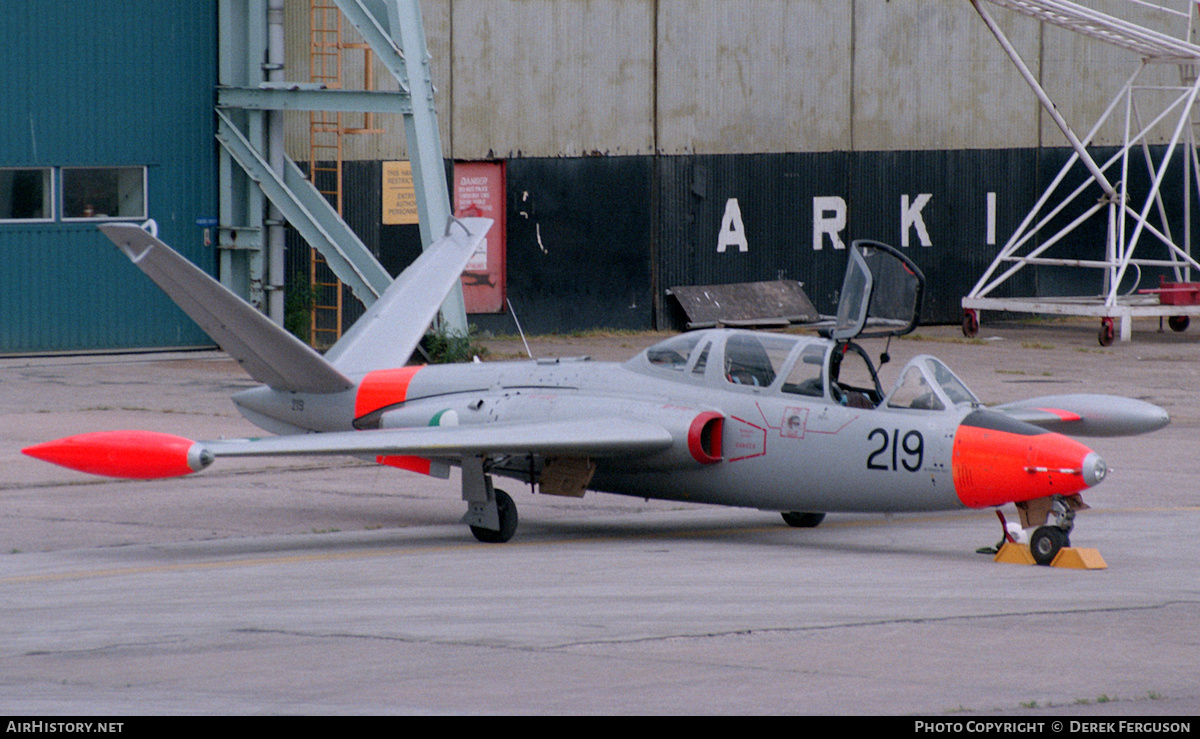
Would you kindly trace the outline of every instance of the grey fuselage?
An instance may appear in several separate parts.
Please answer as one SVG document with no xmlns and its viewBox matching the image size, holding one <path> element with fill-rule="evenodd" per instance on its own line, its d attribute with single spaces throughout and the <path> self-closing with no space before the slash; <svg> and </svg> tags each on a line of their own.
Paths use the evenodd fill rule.
<svg viewBox="0 0 1200 739">
<path fill-rule="evenodd" d="M 816 338 L 713 329 L 680 336 L 618 364 L 579 359 L 430 366 L 367 374 L 351 390 L 331 395 L 283 393 L 260 387 L 237 395 L 234 400 L 249 419 L 276 433 L 446 425 L 509 424 L 563 420 L 630 418 L 661 424 L 675 440 L 668 450 L 596 458 L 588 489 L 634 496 L 788 511 L 918 511 L 962 508 L 963 504 L 955 490 L 952 459 L 955 435 L 963 418 L 978 409 L 974 398 L 951 399 L 929 387 L 925 399 L 907 398 L 902 408 L 883 400 L 869 360 L 856 347 Z M 528 482 L 548 460 L 509 456 L 491 460 L 490 472 Z M 698 440 L 705 418 L 720 417 L 719 439 Z M 865 364 L 856 381 L 847 378 L 840 352 Z M 392 385 L 386 373 L 398 373 Z"/>
</svg>

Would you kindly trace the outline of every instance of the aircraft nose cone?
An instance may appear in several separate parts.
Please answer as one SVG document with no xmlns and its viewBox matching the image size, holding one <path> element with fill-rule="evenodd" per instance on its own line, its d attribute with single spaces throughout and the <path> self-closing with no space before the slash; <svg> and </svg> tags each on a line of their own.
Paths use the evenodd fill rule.
<svg viewBox="0 0 1200 739">
<path fill-rule="evenodd" d="M 1054 495 L 1070 495 L 1101 482 L 1107 474 L 1107 465 L 1098 454 L 1086 446 L 1066 437 L 991 411 L 979 410 L 970 414 L 962 420 L 954 438 L 953 469 L 955 492 L 962 503 L 973 508 L 994 506 Z"/>
<path fill-rule="evenodd" d="M 1094 486 L 1104 480 L 1107 474 L 1108 470 L 1106 463 L 1096 452 L 1091 452 L 1084 459 L 1081 468 L 1081 474 L 1088 487 Z"/>
</svg>

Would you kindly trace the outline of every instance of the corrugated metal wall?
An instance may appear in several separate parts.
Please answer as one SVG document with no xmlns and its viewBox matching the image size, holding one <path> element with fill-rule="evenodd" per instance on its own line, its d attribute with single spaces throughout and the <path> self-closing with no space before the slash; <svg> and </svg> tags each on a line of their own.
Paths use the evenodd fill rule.
<svg viewBox="0 0 1200 739">
<path fill-rule="evenodd" d="M 643 0 L 527 0 L 523 2 L 496 3 L 492 0 L 463 0 L 452 4 L 453 29 L 452 156 L 462 159 L 505 157 L 624 155 L 652 153 L 654 144 L 654 4 Z"/>
<path fill-rule="evenodd" d="M 1065 157 L 1062 137 L 976 13 L 961 0 L 592 0 L 428 0 L 423 6 L 437 83 L 445 155 L 460 159 L 506 159 L 509 173 L 509 293 L 532 330 L 668 325 L 672 312 L 663 290 L 678 285 L 788 278 L 803 280 L 819 309 L 833 311 L 846 257 L 827 235 L 813 240 L 829 202 L 845 210 L 840 239 L 871 238 L 905 246 L 930 277 L 925 320 L 960 321 L 960 301 Z M 992 8 L 1003 30 L 1076 126 L 1087 129 L 1137 63 L 1128 52 Z M 1003 288 L 1012 294 L 1091 291 L 1094 271 L 1030 269 Z M 1120 0 L 1096 0 L 1091 6 L 1178 36 L 1157 11 Z M 717 236 L 731 198 L 737 200 L 749 249 L 717 249 Z M 349 158 L 403 157 L 401 135 L 350 141 Z M 1080 256 L 1092 256 L 1102 235 L 1083 230 L 1072 239 Z M 1100 129 L 1098 144 L 1120 141 L 1119 121 Z M 582 225 L 598 219 L 624 235 L 618 240 Z M 1156 73 L 1175 82 L 1179 71 L 1169 66 Z M 505 319 L 477 315 L 479 323 L 500 325 Z M 301 42 L 302 17 L 289 37 Z M 592 261 L 597 254 L 609 256 L 602 269 Z"/>
<path fill-rule="evenodd" d="M 645 328 L 675 326 L 674 304 L 663 292 L 672 286 L 782 279 L 800 280 L 819 311 L 834 313 L 845 267 L 845 245 L 858 238 L 877 239 L 903 248 L 929 276 L 924 320 L 958 322 L 961 318 L 960 301 L 1034 202 L 1038 188 L 1012 186 L 1049 179 L 1066 160 L 1066 150 L 1012 149 L 892 152 L 820 152 L 742 155 L 521 158 L 508 160 L 507 216 L 508 294 L 524 328 L 537 333 L 595 328 Z M 346 217 L 394 275 L 421 253 L 417 226 L 380 226 L 379 163 L 350 161 L 345 168 Z M 1076 291 L 1091 272 L 1046 268 L 1027 271 L 1003 288 L 1013 295 L 1039 288 Z M 717 244 L 729 200 L 736 198 L 747 249 Z M 515 331 L 509 316 L 471 315 L 470 321 L 488 330 Z M 306 272 L 307 248 L 297 239 L 289 250 L 289 275 Z M 1085 229 L 1071 239 L 1082 253 L 1104 236 Z M 839 228 L 826 224 L 840 206 L 846 222 Z M 347 301 L 349 320 L 358 314 L 356 302 Z"/>
<path fill-rule="evenodd" d="M 958 301 L 998 251 L 997 236 L 1011 232 L 1034 201 L 1035 190 L 1011 187 L 1012 183 L 1038 179 L 1036 150 L 803 153 L 659 158 L 660 198 L 655 214 L 658 235 L 657 278 L 660 287 L 781 279 L 801 280 L 813 304 L 824 313 L 834 313 L 846 261 L 844 246 L 859 238 L 880 240 L 903 248 L 930 277 L 925 304 L 925 321 L 959 321 L 962 313 Z M 735 246 L 720 247 L 718 241 L 729 200 L 736 199 L 746 242 L 745 252 Z M 661 299 L 654 317 L 659 326 L 671 325 L 673 304 Z M 1008 289 L 1030 288 L 1019 281 L 1009 284 Z"/>
<path fill-rule="evenodd" d="M 7 2 L 0 14 L 0 57 L 8 73 L 0 107 L 0 167 L 146 166 L 148 215 L 159 223 L 159 234 L 208 271 L 214 270 L 214 249 L 204 246 L 196 219 L 216 215 L 215 153 L 212 108 L 216 61 L 215 7 L 207 3 L 170 4 L 149 0 L 122 0 L 118 3 Z M 0 273 L 0 351 L 14 352 L 208 344 L 209 339 L 95 229 L 95 223 L 0 223 L 0 250 L 6 261 Z"/>
<path fill-rule="evenodd" d="M 843 241 L 862 237 L 904 244 L 931 276 L 925 320 L 959 321 L 959 303 L 1063 159 L 1063 139 L 973 9 L 958 0 L 757 0 L 433 0 L 423 3 L 438 89 L 446 157 L 509 161 L 509 295 L 539 306 L 528 320 L 549 331 L 601 325 L 664 325 L 671 315 L 662 290 L 674 285 L 772 279 L 780 275 L 805 281 L 818 308 L 832 311 L 846 256 L 827 237 L 824 249 L 812 248 L 819 204 L 835 198 L 847 210 Z M 1123 50 L 993 9 L 1004 31 L 1075 125 L 1085 128 L 1097 117 L 1136 62 Z M 530 225 L 528 201 L 556 201 L 537 221 L 545 233 L 572 233 L 597 210 L 613 222 L 650 224 L 651 236 L 630 233 L 625 244 L 644 244 L 649 254 L 617 252 L 639 269 L 581 281 L 579 266 L 611 245 L 563 238 L 551 256 Z M 1016 292 L 1089 290 L 1093 272 L 1032 268 L 1004 289 Z M 729 199 L 738 201 L 749 249 L 717 251 L 716 240 Z M 1156 11 L 1119 0 L 1098 0 L 1089 5 L 1178 36 Z M 351 142 L 353 158 L 403 156 L 400 135 Z M 598 156 L 638 160 L 605 166 L 583 159 L 569 167 L 557 159 Z M 1109 145 L 1121 137 L 1119 121 L 1102 128 L 1096 142 Z M 1083 257 L 1099 236 L 1084 231 L 1075 238 Z M 645 312 L 614 317 L 615 306 L 636 304 Z M 649 260 L 644 286 L 632 276 Z M 653 310 L 631 296 L 648 294 Z M 563 193 L 585 191 L 595 197 L 563 197 Z M 1179 72 L 1164 68 L 1165 81 Z"/>
<path fill-rule="evenodd" d="M 507 294 L 526 330 L 545 332 L 597 327 L 616 328 L 649 328 L 652 320 L 652 241 L 654 234 L 654 160 L 650 157 L 587 157 L 583 158 L 515 159 L 508 161 Z"/>
<path fill-rule="evenodd" d="M 1066 145 L 1061 133 L 1046 117 L 1014 67 L 969 4 L 961 0 L 455 0 L 423 0 L 422 5 L 435 80 L 445 157 L 458 159 L 659 154 L 673 155 L 898 150 L 1002 149 Z M 993 16 L 1068 118 L 1086 129 L 1132 70 L 1132 53 L 993 7 Z M 288 0 L 288 77 L 302 81 L 308 74 L 308 0 Z M 347 143 L 347 159 L 384 160 L 404 158 L 403 125 L 384 116 L 385 137 L 354 137 Z M 1126 0 L 1090 0 L 1086 5 L 1179 37 L 1183 21 Z M 306 158 L 307 117 L 296 114 L 289 127 L 289 150 L 296 159 Z M 347 53 L 347 86 L 363 78 L 361 53 Z M 1097 144 L 1120 143 L 1121 123 L 1115 121 L 1101 130 Z M 374 73 L 382 89 L 395 89 L 394 80 L 378 65 Z M 1162 79 L 1178 82 L 1177 69 L 1164 66 Z M 1162 0 L 1173 9 L 1187 9 L 1187 0 Z"/>
<path fill-rule="evenodd" d="M 661 0 L 657 5 L 657 40 L 656 99 L 652 111 L 657 123 L 657 151 L 668 154 L 716 154 L 846 150 L 853 147 L 852 99 L 855 61 L 853 32 L 856 3 L 831 1 L 807 2 L 768 0 L 748 6 L 736 0 Z"/>
<path fill-rule="evenodd" d="M 598 325 L 647 326 L 667 321 L 662 291 L 672 285 L 786 277 L 804 280 L 817 306 L 828 311 L 840 282 L 844 255 L 827 235 L 816 250 L 813 235 L 844 207 L 843 241 L 862 236 L 903 242 L 931 274 L 929 319 L 958 320 L 957 300 L 984 268 L 1061 158 L 1062 139 L 968 3 L 955 0 L 425 0 L 422 4 L 438 95 L 443 148 L 447 159 L 507 159 L 509 295 L 539 331 Z M 0 166 L 146 165 L 149 209 L 165 238 L 209 270 L 214 256 L 195 220 L 216 215 L 212 105 L 216 60 L 215 3 L 174 5 L 142 0 L 80 6 L 22 0 L 4 4 L 0 56 L 12 71 L 0 111 Z M 0 295 L 0 351 L 192 344 L 205 339 L 158 292 L 121 261 L 90 224 L 0 224 L 0 246 L 9 258 Z M 1005 31 L 1071 120 L 1084 127 L 1100 113 L 1135 61 L 1124 51 L 997 10 Z M 405 157 L 401 122 L 384 116 L 385 136 L 347 136 L 347 219 L 394 271 L 415 251 L 414 230 L 378 223 L 378 162 Z M 308 0 L 288 0 L 288 79 L 308 79 Z M 749 248 L 717 250 L 716 238 L 730 200 L 737 199 Z M 288 150 L 297 161 L 307 160 L 307 115 L 295 114 L 288 124 Z M 1118 0 L 1095 0 L 1092 6 L 1155 25 L 1154 10 Z M 1076 283 L 1070 274 L 1029 271 L 1040 289 L 1066 290 Z M 348 51 L 344 85 L 356 88 L 364 73 L 362 52 Z M 1119 140 L 1120 122 L 1111 123 L 1097 138 L 1105 146 Z M 394 89 L 395 81 L 375 67 L 380 89 Z"/>
</svg>

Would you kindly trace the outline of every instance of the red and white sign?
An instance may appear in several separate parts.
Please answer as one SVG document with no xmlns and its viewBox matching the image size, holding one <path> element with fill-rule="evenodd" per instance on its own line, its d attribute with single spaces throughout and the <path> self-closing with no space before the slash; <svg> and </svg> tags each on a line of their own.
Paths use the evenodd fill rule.
<svg viewBox="0 0 1200 739">
<path fill-rule="evenodd" d="M 456 162 L 454 169 L 454 192 L 455 214 L 459 217 L 484 217 L 493 219 L 494 223 L 486 238 L 466 266 L 462 279 L 464 300 L 467 313 L 497 313 L 503 311 L 505 302 L 506 192 L 504 162 Z"/>
</svg>

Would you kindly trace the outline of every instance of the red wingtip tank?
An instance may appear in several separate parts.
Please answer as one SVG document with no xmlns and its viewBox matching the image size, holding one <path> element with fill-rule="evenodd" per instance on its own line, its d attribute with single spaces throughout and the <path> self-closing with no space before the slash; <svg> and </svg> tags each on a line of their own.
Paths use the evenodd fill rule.
<svg viewBox="0 0 1200 739">
<path fill-rule="evenodd" d="M 71 436 L 25 448 L 22 453 L 35 458 L 81 472 L 111 477 L 131 479 L 157 479 L 186 475 L 209 466 L 213 456 L 199 444 L 187 438 L 156 432 L 127 430 L 88 433 Z"/>
</svg>

